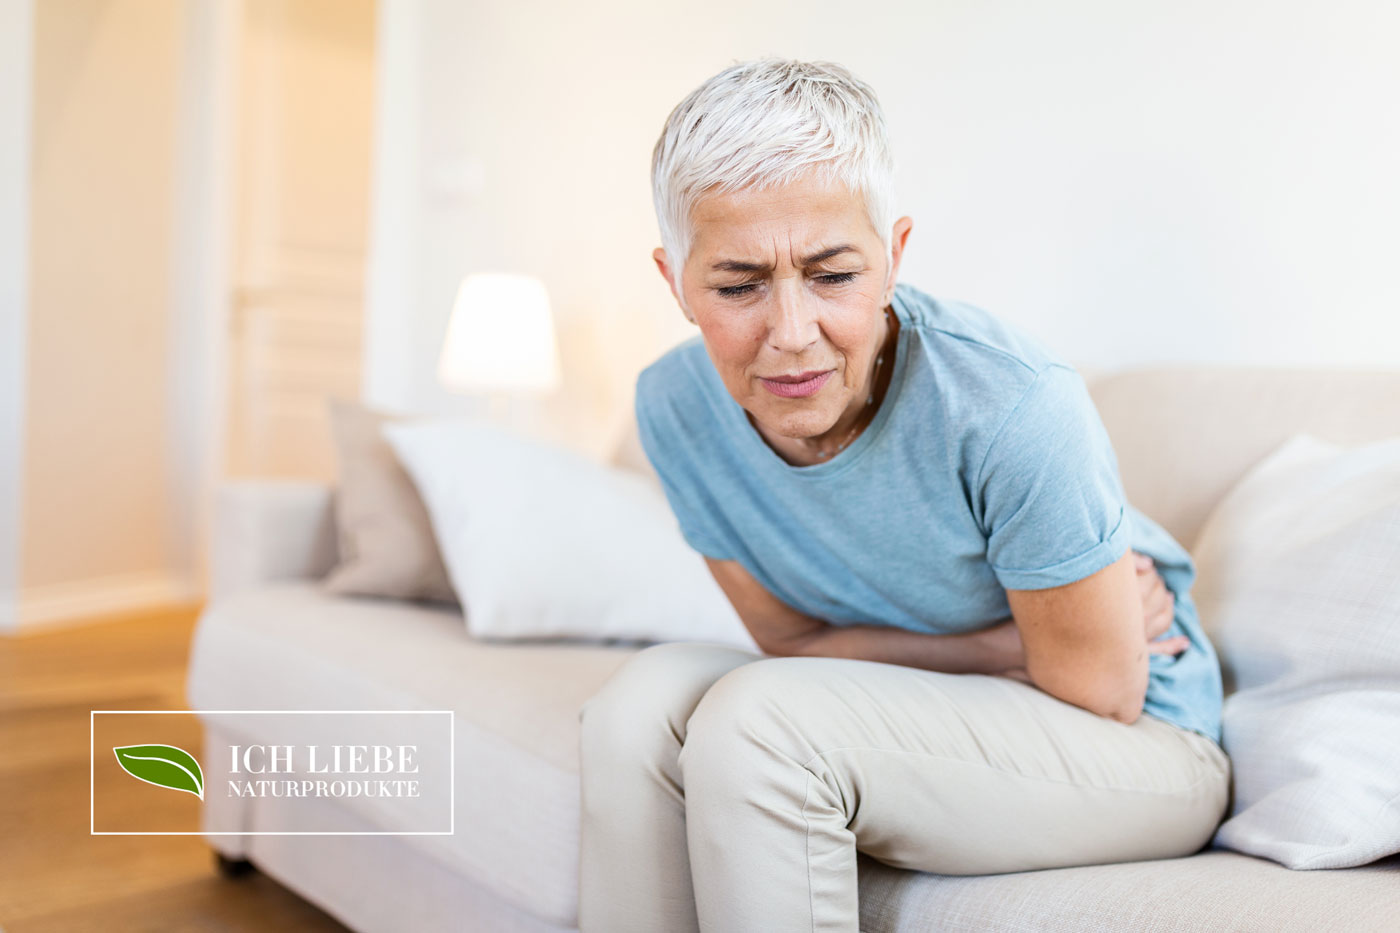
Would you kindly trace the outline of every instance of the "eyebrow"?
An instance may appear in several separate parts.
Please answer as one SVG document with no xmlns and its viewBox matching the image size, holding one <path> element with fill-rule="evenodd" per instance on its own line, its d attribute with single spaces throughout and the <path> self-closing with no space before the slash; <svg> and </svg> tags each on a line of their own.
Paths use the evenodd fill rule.
<svg viewBox="0 0 1400 933">
<path fill-rule="evenodd" d="M 739 272 L 757 272 L 766 271 L 771 267 L 765 264 L 748 262 L 737 260 L 720 260 L 711 265 L 711 270 Z M 824 261 L 846 252 L 857 252 L 856 248 L 849 244 L 840 244 L 802 258 L 802 265 L 813 265 Z"/>
</svg>

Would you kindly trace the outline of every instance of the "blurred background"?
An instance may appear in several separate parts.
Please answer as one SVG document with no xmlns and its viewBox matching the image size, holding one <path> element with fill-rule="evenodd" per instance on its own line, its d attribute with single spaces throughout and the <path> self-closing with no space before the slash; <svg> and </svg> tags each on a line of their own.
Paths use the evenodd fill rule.
<svg viewBox="0 0 1400 933">
<path fill-rule="evenodd" d="M 487 400 L 445 389 L 435 367 L 460 281 L 477 271 L 526 274 L 545 284 L 555 320 L 562 382 L 512 403 L 508 418 L 592 455 L 603 452 L 628 409 L 636 370 L 692 331 L 648 255 L 659 241 L 649 192 L 649 153 L 671 106 L 704 78 L 737 60 L 767 54 L 839 60 L 874 85 L 886 108 L 896 148 L 900 206 L 915 219 L 902 278 L 934 294 L 968 300 L 1034 331 L 1079 365 L 1109 369 L 1164 362 L 1400 366 L 1400 172 L 1398 7 L 1381 2 L 1063 2 L 707 3 L 371 0 L 3 0 L 0 16 L 0 628 L 9 630 L 143 604 L 199 599 L 204 583 L 209 489 L 226 476 L 326 476 L 332 465 L 324 397 L 337 394 L 401 412 L 471 411 Z"/>
</svg>

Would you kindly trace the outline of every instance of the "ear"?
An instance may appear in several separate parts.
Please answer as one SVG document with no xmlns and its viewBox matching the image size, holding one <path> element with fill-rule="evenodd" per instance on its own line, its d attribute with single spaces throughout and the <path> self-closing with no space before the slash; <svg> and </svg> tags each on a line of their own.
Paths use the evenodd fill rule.
<svg viewBox="0 0 1400 933">
<path fill-rule="evenodd" d="M 694 323 L 694 319 L 686 308 L 675 279 L 671 273 L 671 269 L 665 249 L 657 246 L 652 255 L 660 273 L 666 281 L 678 304 L 689 321 Z"/>
<path fill-rule="evenodd" d="M 887 279 L 887 291 L 884 299 L 887 303 L 891 299 L 905 245 L 912 228 L 912 218 L 906 215 L 898 219 L 893 226 L 892 231 L 891 250 L 892 248 L 891 264 Z"/>
</svg>

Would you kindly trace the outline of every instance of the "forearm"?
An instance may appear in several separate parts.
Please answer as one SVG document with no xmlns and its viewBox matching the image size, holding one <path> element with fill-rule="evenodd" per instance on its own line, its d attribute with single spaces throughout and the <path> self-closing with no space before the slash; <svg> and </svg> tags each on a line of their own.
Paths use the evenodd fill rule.
<svg viewBox="0 0 1400 933">
<path fill-rule="evenodd" d="M 870 660 L 950 673 L 999 673 L 1012 665 L 1003 647 L 989 635 L 990 630 L 940 635 L 917 632 L 897 627 L 865 624 L 842 626 L 827 624 L 815 629 L 794 642 L 784 653 L 801 656 L 837 657 Z"/>
</svg>

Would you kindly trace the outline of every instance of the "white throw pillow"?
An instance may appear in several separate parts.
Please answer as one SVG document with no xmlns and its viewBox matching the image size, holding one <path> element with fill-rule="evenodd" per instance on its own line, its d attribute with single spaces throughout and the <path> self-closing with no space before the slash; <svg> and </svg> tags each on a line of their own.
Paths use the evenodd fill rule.
<svg viewBox="0 0 1400 933">
<path fill-rule="evenodd" d="M 759 652 L 756 644 L 699 555 L 686 544 L 662 492 L 640 475 L 594 462 L 572 451 L 505 431 L 486 422 L 464 419 L 440 419 L 387 425 L 382 430 L 425 501 L 437 541 L 472 634 L 489 640 L 571 637 L 600 640 L 720 642 Z"/>
<path fill-rule="evenodd" d="M 1223 745 L 1233 761 L 1234 794 L 1230 812 L 1211 844 L 1274 860 L 1292 869 L 1351 868 L 1400 851 L 1400 437 L 1349 449 L 1306 435 L 1296 435 L 1257 465 L 1224 497 L 1205 523 L 1193 555 L 1199 569 L 1194 594 L 1200 617 L 1221 658 L 1227 696 L 1223 708 Z"/>
</svg>

